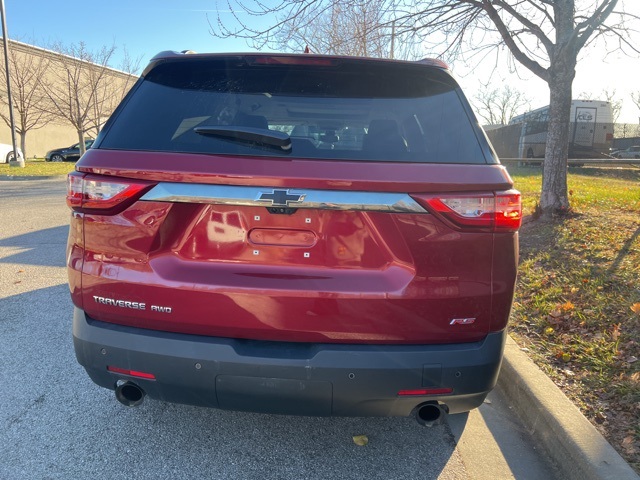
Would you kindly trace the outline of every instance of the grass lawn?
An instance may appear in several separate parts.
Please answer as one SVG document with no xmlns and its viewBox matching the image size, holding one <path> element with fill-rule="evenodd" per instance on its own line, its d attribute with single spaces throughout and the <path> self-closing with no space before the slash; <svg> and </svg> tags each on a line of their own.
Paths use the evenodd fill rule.
<svg viewBox="0 0 640 480">
<path fill-rule="evenodd" d="M 572 214 L 550 222 L 534 221 L 525 225 L 521 231 L 521 253 L 518 283 L 512 317 L 511 332 L 518 342 L 607 438 L 614 447 L 636 470 L 640 468 L 640 168 L 570 168 L 569 181 Z M 525 213 L 532 213 L 538 200 L 541 183 L 540 168 L 509 168 L 516 186 L 523 194 Z"/>
<path fill-rule="evenodd" d="M 65 175 L 75 169 L 75 162 L 45 162 L 44 159 L 26 160 L 25 163 L 25 168 L 14 167 L 10 167 L 8 163 L 0 164 L 0 176 L 4 177 L 11 176 L 46 176 Z"/>
</svg>

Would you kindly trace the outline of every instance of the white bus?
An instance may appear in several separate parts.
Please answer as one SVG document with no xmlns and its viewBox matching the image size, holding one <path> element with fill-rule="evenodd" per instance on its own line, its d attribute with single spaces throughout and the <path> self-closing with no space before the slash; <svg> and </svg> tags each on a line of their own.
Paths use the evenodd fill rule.
<svg viewBox="0 0 640 480">
<path fill-rule="evenodd" d="M 573 100 L 571 103 L 569 149 L 569 158 L 599 158 L 604 153 L 609 152 L 613 138 L 613 122 L 611 105 L 608 101 L 590 100 Z M 520 158 L 544 158 L 549 118 L 549 106 L 546 106 L 515 117 L 510 121 L 510 125 L 522 124 L 518 148 Z"/>
</svg>

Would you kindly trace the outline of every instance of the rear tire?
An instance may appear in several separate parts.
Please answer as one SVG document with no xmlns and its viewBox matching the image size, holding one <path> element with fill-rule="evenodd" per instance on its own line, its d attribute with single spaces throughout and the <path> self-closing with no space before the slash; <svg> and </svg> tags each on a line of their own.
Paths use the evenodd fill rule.
<svg viewBox="0 0 640 480">
<path fill-rule="evenodd" d="M 53 162 L 63 162 L 64 160 L 64 159 L 61 155 L 57 154 L 53 154 L 55 155 L 52 155 L 51 160 Z"/>
</svg>

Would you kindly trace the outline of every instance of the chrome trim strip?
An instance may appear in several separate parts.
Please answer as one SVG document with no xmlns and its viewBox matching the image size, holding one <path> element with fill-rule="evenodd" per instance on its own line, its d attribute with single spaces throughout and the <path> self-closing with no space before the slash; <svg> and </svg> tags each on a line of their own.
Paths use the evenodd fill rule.
<svg viewBox="0 0 640 480">
<path fill-rule="evenodd" d="M 257 187 L 177 183 L 160 183 L 144 195 L 140 200 L 151 201 L 192 203 L 204 203 L 243 206 L 260 206 L 269 207 L 273 206 L 273 200 L 261 199 L 262 195 L 273 196 L 274 190 L 284 190 L 290 196 L 299 196 L 299 201 L 287 201 L 286 206 L 293 208 L 336 210 L 373 211 L 404 213 L 429 213 L 407 194 L 399 193 L 326 190 L 312 190 L 290 189 L 274 187 Z"/>
</svg>

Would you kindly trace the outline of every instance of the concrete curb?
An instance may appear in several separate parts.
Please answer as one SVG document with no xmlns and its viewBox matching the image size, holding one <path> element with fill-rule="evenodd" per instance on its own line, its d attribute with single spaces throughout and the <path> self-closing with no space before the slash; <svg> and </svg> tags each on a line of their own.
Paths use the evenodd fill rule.
<svg viewBox="0 0 640 480">
<path fill-rule="evenodd" d="M 508 335 L 498 386 L 534 440 L 551 460 L 563 479 L 590 480 L 636 480 L 640 478 L 577 408 L 547 376 L 534 363 L 517 345 L 512 338 Z"/>
</svg>

